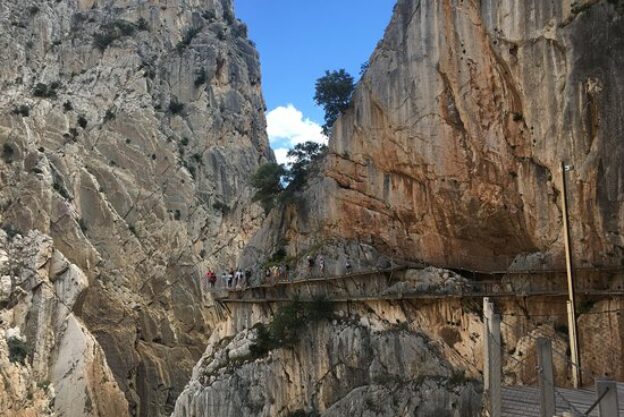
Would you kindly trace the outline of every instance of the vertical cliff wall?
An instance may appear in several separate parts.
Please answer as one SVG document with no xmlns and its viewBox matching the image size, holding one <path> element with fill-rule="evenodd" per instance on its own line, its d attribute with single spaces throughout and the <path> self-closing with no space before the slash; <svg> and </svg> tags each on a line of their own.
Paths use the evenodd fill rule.
<svg viewBox="0 0 624 417">
<path fill-rule="evenodd" d="M 312 184 L 304 203 L 276 214 L 266 229 L 269 235 L 278 229 L 280 237 L 273 238 L 274 248 L 285 236 L 291 252 L 300 252 L 326 239 L 363 241 L 393 256 L 448 266 L 482 269 L 561 267 L 563 249 L 560 168 L 561 160 L 574 168 L 567 173 L 570 211 L 576 261 L 579 266 L 622 264 L 622 138 L 624 131 L 622 113 L 624 34 L 621 1 L 430 1 L 400 0 L 396 6 L 392 21 L 370 60 L 370 65 L 354 94 L 352 105 L 335 124 L 323 178 Z M 265 233 L 254 246 L 259 248 L 268 237 Z"/>
<path fill-rule="evenodd" d="M 50 383 L 57 395 L 53 411 L 73 401 L 72 415 L 116 416 L 125 414 L 151 417 L 168 414 L 205 346 L 212 320 L 204 308 L 197 278 L 209 266 L 234 266 L 236 254 L 261 222 L 262 210 L 252 203 L 248 177 L 262 163 L 272 158 L 267 141 L 257 52 L 246 36 L 246 26 L 235 18 L 230 0 L 115 1 L 111 0 L 7 1 L 0 3 L 0 89 L 0 216 L 9 266 L 3 271 L 2 330 L 6 340 L 17 331 L 30 352 L 24 366 L 11 365 L 24 374 L 27 387 Z M 48 260 L 30 269 L 14 245 L 37 248 L 36 235 L 45 240 L 52 258 L 62 257 L 82 278 L 67 310 L 36 301 L 42 298 L 65 300 L 67 288 L 53 283 L 60 271 L 49 272 Z M 83 355 L 77 351 L 67 355 L 65 341 L 81 331 L 84 345 L 97 358 L 85 366 L 92 377 L 77 397 L 61 401 L 68 385 L 62 377 Z M 23 411 L 34 391 L 16 388 L 15 397 L 0 402 L 1 414 Z M 94 395 L 107 383 L 125 395 Z M 39 324 L 35 317 L 53 315 Z M 53 333 L 42 342 L 43 331 Z M 109 410 L 106 403 L 120 400 Z M 57 324 L 47 329 L 49 320 Z"/>
</svg>

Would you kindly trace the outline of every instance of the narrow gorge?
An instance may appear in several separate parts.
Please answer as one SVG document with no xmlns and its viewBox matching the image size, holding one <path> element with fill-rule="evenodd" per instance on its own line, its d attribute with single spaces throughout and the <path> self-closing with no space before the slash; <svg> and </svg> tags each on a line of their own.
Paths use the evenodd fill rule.
<svg viewBox="0 0 624 417">
<path fill-rule="evenodd" d="M 561 176 L 566 175 L 574 266 L 578 288 L 605 288 L 602 294 L 580 291 L 578 329 L 587 385 L 600 375 L 624 381 L 624 298 L 607 290 L 620 291 L 624 272 L 624 7 L 622 0 L 398 0 L 389 23 L 357 85 L 349 107 L 333 125 L 328 150 L 305 186 L 267 212 L 255 200 L 251 177 L 262 165 L 276 161 L 267 136 L 259 56 L 230 0 L 2 0 L 0 8 L 0 414 L 12 417 L 274 417 L 408 417 L 470 417 L 483 415 L 483 304 L 479 297 L 460 297 L 476 284 L 512 287 L 514 294 L 495 300 L 502 317 L 503 380 L 510 385 L 536 385 L 535 339 L 542 335 L 553 341 L 557 384 L 572 386 L 565 296 L 531 295 L 531 289 L 566 285 Z M 258 286 L 271 259 L 280 261 L 297 281 L 242 291 L 208 291 L 200 285 L 206 270 L 227 265 L 250 271 L 247 286 Z M 327 279 L 312 280 L 308 259 L 322 257 Z"/>
</svg>

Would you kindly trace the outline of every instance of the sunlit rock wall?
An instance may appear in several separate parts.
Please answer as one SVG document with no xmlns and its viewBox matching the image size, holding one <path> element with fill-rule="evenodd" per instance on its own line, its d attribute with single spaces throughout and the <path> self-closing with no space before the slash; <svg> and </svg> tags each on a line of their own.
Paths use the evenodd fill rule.
<svg viewBox="0 0 624 417">
<path fill-rule="evenodd" d="M 213 319 L 203 305 L 198 279 L 208 267 L 234 267 L 237 253 L 258 226 L 264 213 L 253 203 L 248 178 L 260 164 L 272 158 L 267 141 L 257 52 L 246 36 L 246 26 L 235 18 L 230 0 L 109 1 L 95 0 L 25 1 L 9 0 L 0 2 L 0 198 L 0 222 L 7 231 L 26 237 L 33 229 L 49 238 L 54 251 L 67 259 L 84 276 L 85 284 L 68 312 L 74 334 L 83 334 L 83 348 L 93 351 L 91 359 L 111 372 L 128 405 L 125 412 L 139 416 L 161 416 L 169 414 L 210 334 Z M 101 416 L 121 416 L 117 408 L 108 411 L 106 396 L 88 398 L 81 394 L 74 400 L 86 411 L 71 416 L 94 415 L 87 410 L 100 409 Z M 7 326 L 33 329 L 39 326 L 31 313 L 25 320 L 10 319 Z M 62 355 L 40 363 L 54 373 L 64 369 Z M 52 351 L 65 349 L 63 339 L 55 339 L 49 346 Z M 6 283 L 12 293 L 23 286 L 12 278 Z M 56 384 L 58 398 L 73 394 Z M 27 333 L 26 344 L 32 349 L 37 340 Z M 66 298 L 65 289 L 57 289 L 56 296 Z"/>
</svg>

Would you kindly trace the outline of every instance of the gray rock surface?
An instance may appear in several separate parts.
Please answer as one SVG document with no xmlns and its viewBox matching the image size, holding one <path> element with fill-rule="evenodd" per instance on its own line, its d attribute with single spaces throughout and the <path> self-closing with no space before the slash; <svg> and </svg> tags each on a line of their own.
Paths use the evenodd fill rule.
<svg viewBox="0 0 624 417">
<path fill-rule="evenodd" d="M 419 416 L 478 416 L 480 411 L 479 384 L 463 377 L 439 355 L 438 351 L 423 335 L 390 326 L 377 330 L 358 322 L 351 316 L 338 321 L 307 326 L 293 349 L 275 349 L 266 358 L 254 359 L 247 348 L 255 339 L 255 330 L 245 330 L 231 338 L 216 341 L 209 346 L 202 360 L 195 369 L 193 379 L 177 402 L 173 417 L 242 416 L 289 416 L 299 412 L 307 416 Z"/>
<path fill-rule="evenodd" d="M 260 164 L 273 158 L 266 136 L 258 57 L 253 45 L 246 37 L 246 26 L 234 17 L 231 0 L 59 0 L 9 0 L 0 2 L 0 89 L 0 222 L 6 230 L 39 231 L 52 242 L 55 270 L 65 268 L 56 258 L 68 260 L 72 274 L 83 274 L 88 285 L 80 290 L 73 285 L 57 288 L 57 296 L 71 305 L 73 314 L 97 341 L 133 415 L 154 417 L 168 415 L 206 345 L 214 319 L 210 309 L 204 309 L 199 279 L 207 268 L 235 267 L 238 252 L 258 226 L 264 213 L 252 202 L 248 178 Z M 9 298 L 7 278 L 0 276 L 0 301 Z M 59 372 L 65 366 L 52 357 L 45 365 Z M 19 327 L 37 328 L 37 322 L 30 316 Z M 95 408 L 102 405 L 103 398 L 93 398 Z M 120 413 L 101 414 L 117 417 Z"/>
</svg>

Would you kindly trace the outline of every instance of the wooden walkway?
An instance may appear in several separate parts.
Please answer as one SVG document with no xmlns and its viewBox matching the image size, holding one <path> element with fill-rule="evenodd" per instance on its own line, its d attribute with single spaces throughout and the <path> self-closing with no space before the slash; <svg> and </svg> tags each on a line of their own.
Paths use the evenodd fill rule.
<svg viewBox="0 0 624 417">
<path fill-rule="evenodd" d="M 514 387 L 503 387 L 502 392 L 502 417 L 540 417 L 539 390 L 537 387 L 527 386 L 516 386 Z M 556 401 L 556 410 L 560 414 L 564 411 L 570 411 L 570 407 L 568 403 L 572 404 L 578 411 L 584 413 L 593 405 L 596 400 L 596 395 L 595 391 L 588 389 L 571 389 L 557 388 Z M 619 415 L 624 417 L 624 383 L 618 383 Z M 595 417 L 599 417 L 598 406 L 588 416 Z"/>
<path fill-rule="evenodd" d="M 482 298 L 486 297 L 493 298 L 525 297 L 530 296 L 555 297 L 567 296 L 568 292 L 563 279 L 560 283 L 545 279 L 541 280 L 529 279 L 524 284 L 513 281 L 489 280 L 469 280 L 465 279 L 448 288 L 443 287 L 423 290 L 407 288 L 390 292 L 341 295 L 327 297 L 330 301 L 338 303 L 351 302 L 393 301 L 420 299 L 424 300 Z M 385 277 L 388 286 L 401 280 L 394 280 L 396 274 L 414 267 L 401 266 L 384 270 L 365 271 L 333 276 L 315 276 L 304 279 L 271 282 L 256 286 L 241 288 L 217 288 L 208 290 L 216 300 L 226 303 L 253 304 L 288 302 L 294 294 L 286 294 L 287 289 L 297 294 L 302 287 L 316 287 L 320 284 L 335 284 L 342 281 L 349 282 L 372 277 Z M 592 288 L 576 288 L 577 295 L 594 296 L 624 296 L 624 280 L 620 279 L 616 284 L 610 283 Z M 536 271 L 522 271 L 509 273 L 514 276 L 521 274 L 535 275 Z M 311 297 L 299 296 L 300 301 L 312 301 Z M 543 274 L 561 273 L 559 271 L 547 271 Z M 614 271 L 595 271 L 606 273 Z"/>
</svg>

